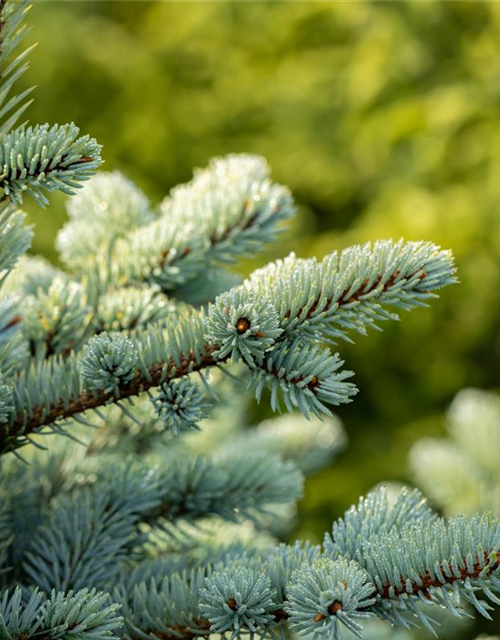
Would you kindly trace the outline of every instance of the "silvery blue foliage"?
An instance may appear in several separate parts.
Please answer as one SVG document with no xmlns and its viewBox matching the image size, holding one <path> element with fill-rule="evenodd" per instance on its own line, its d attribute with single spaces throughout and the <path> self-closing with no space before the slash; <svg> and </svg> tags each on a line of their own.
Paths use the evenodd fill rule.
<svg viewBox="0 0 500 640">
<path fill-rule="evenodd" d="M 41 291 L 47 291 L 52 284 L 54 279 L 58 277 L 64 277 L 63 272 L 56 268 L 46 259 L 40 256 L 22 255 L 17 262 L 16 268 L 9 272 L 8 277 L 2 287 L 3 292 L 15 294 L 29 295 L 36 296 L 40 287 Z"/>
<path fill-rule="evenodd" d="M 250 384 L 255 387 L 256 398 L 260 401 L 263 389 L 267 386 L 271 391 L 271 406 L 273 410 L 280 410 L 280 397 L 288 411 L 298 409 L 307 417 L 311 413 L 319 417 L 332 415 L 327 405 L 337 405 L 349 402 L 357 392 L 355 385 L 345 381 L 353 375 L 351 371 L 341 370 L 343 363 L 338 354 L 332 355 L 330 351 L 315 345 L 303 344 L 298 341 L 290 342 L 280 342 L 266 357 L 262 365 L 253 371 Z"/>
<path fill-rule="evenodd" d="M 429 242 L 382 241 L 348 248 L 319 260 L 291 255 L 253 272 L 246 280 L 227 269 L 239 256 L 249 256 L 274 239 L 295 208 L 288 189 L 272 180 L 267 163 L 260 157 L 239 153 L 215 159 L 156 206 L 121 173 L 101 174 L 90 181 L 68 205 L 70 219 L 57 240 L 68 274 L 32 258 L 22 258 L 33 236 L 17 206 L 27 194 L 43 206 L 54 189 L 72 194 L 99 166 L 99 145 L 72 125 L 12 128 L 27 105 L 27 92 L 11 97 L 14 82 L 25 69 L 25 53 L 9 57 L 23 38 L 26 3 L 1 0 L 0 122 L 0 284 L 8 294 L 0 298 L 0 452 L 3 456 L 0 480 L 0 636 L 9 640 L 48 638 L 71 640 L 190 640 L 215 634 L 235 638 L 298 635 L 338 640 L 343 628 L 361 636 L 363 619 L 371 615 L 406 628 L 415 623 L 436 627 L 428 610 L 437 606 L 461 617 L 467 604 L 485 617 L 500 600 L 500 523 L 490 516 L 438 519 L 419 492 L 403 490 L 396 496 L 376 489 L 334 523 L 323 544 L 278 544 L 270 533 L 289 517 L 303 490 L 303 474 L 326 464 L 343 439 L 330 407 L 351 401 L 357 391 L 340 356 L 326 346 L 398 317 L 394 310 L 423 306 L 440 288 L 456 281 L 452 255 Z M 299 418 L 237 433 L 249 410 L 241 401 L 244 378 L 259 400 L 269 391 L 272 410 L 298 411 L 307 418 L 328 419 L 324 426 Z M 214 400 L 214 411 L 203 434 L 194 433 L 205 416 L 207 396 Z M 213 388 L 224 391 L 221 404 Z M 230 393 L 220 381 L 225 372 Z"/>
<path fill-rule="evenodd" d="M 263 158 L 244 154 L 235 154 L 213 160 L 206 169 L 197 171 L 189 183 L 176 187 L 162 203 L 157 218 L 118 239 L 112 246 L 104 245 L 102 250 L 111 257 L 104 269 L 112 279 L 117 279 L 123 284 L 146 282 L 167 291 L 183 287 L 209 269 L 233 262 L 239 256 L 252 254 L 277 236 L 279 222 L 294 214 L 293 201 L 288 189 L 271 181 L 269 167 Z"/>
<path fill-rule="evenodd" d="M 134 538 L 135 528 L 140 515 L 153 511 L 161 502 L 161 492 L 156 474 L 143 474 L 139 470 L 118 467 L 106 479 L 106 488 L 87 487 L 75 495 L 64 495 L 52 505 L 44 524 L 36 530 L 26 555 L 24 570 L 32 583 L 45 592 L 55 589 L 59 591 L 78 590 L 84 587 L 104 588 L 118 571 L 120 562 L 124 559 L 128 546 Z M 142 485 L 139 493 L 136 488 L 139 481 Z"/>
<path fill-rule="evenodd" d="M 93 321 L 95 331 L 110 331 L 131 330 L 146 327 L 150 324 L 159 322 L 175 312 L 178 306 L 163 294 L 144 287 L 123 287 L 108 292 L 99 298 L 96 312 Z"/>
<path fill-rule="evenodd" d="M 268 565 L 267 569 L 272 585 L 276 592 L 278 600 L 281 605 L 288 597 L 288 587 L 294 574 L 298 568 L 304 565 L 310 565 L 318 559 L 322 551 L 320 545 L 314 545 L 307 541 L 297 541 L 293 544 L 288 545 L 283 543 L 274 548 L 267 558 Z"/>
<path fill-rule="evenodd" d="M 119 585 L 114 593 L 115 600 L 122 603 L 122 611 L 124 615 L 124 639 L 129 640 L 136 638 L 155 638 L 168 637 L 173 634 L 176 638 L 179 629 L 189 629 L 190 636 L 205 636 L 209 628 L 205 620 L 200 617 L 199 604 L 199 593 L 207 573 L 203 568 L 199 570 L 179 573 L 162 573 L 159 578 L 152 578 L 139 583 L 133 587 L 131 592 L 127 591 L 124 585 Z"/>
<path fill-rule="evenodd" d="M 196 171 L 193 179 L 190 183 L 176 187 L 161 205 L 161 211 L 165 218 L 176 219 L 201 231 L 211 241 L 206 250 L 212 260 L 222 263 L 234 261 L 235 256 L 255 253 L 265 243 L 272 242 L 278 233 L 277 222 L 290 217 L 294 214 L 293 200 L 287 188 L 272 182 L 270 178 L 270 169 L 267 163 L 262 157 L 245 154 L 233 154 L 222 158 L 214 158 L 206 169 Z"/>
<path fill-rule="evenodd" d="M 4 296 L 0 302 L 0 342 L 8 344 L 19 329 L 20 318 L 18 315 L 19 310 L 18 307 L 19 300 L 12 296 Z"/>
<path fill-rule="evenodd" d="M 67 640 L 81 640 L 97 638 L 116 638 L 120 628 L 121 619 L 118 614 L 119 608 L 114 604 L 110 604 L 106 594 L 97 592 L 93 590 L 84 589 L 75 593 L 70 591 L 66 594 L 52 592 L 51 596 L 42 609 L 42 627 L 51 628 L 51 637 Z"/>
<path fill-rule="evenodd" d="M 355 317 L 354 308 L 364 309 L 364 297 L 348 302 L 343 295 L 334 303 L 329 292 L 332 286 L 325 271 L 312 287 L 308 274 L 317 272 L 310 259 L 303 268 L 292 260 L 263 269 L 243 285 L 217 298 L 208 311 L 182 303 L 165 316 L 154 311 L 153 296 L 148 298 L 153 306 L 151 320 L 145 327 L 127 297 L 118 296 L 111 304 L 100 303 L 100 297 L 115 296 L 109 280 L 116 277 L 115 293 L 128 281 L 120 271 L 120 261 L 117 257 L 118 272 L 108 270 L 100 262 L 96 263 L 98 270 L 88 279 L 86 270 L 80 277 L 89 284 L 88 304 L 98 305 L 93 330 L 99 331 L 100 308 L 110 326 L 109 313 L 112 307 L 128 326 L 122 328 L 139 356 L 134 386 L 104 385 L 97 406 L 127 398 L 193 372 L 224 364 L 223 352 L 226 358 L 241 359 L 250 370 L 250 383 L 259 399 L 265 386 L 271 391 L 271 408 L 279 411 L 282 400 L 289 411 L 297 407 L 304 415 L 331 416 L 329 406 L 349 402 L 357 389 L 349 382 L 350 372 L 341 370 L 342 360 L 323 346 L 321 341 L 331 335 L 328 328 L 340 323 L 347 328 L 355 328 L 348 318 Z M 455 280 L 454 270 L 450 255 L 429 244 L 387 242 L 359 249 L 353 254 L 363 256 L 362 265 L 371 260 L 380 268 L 382 285 L 372 288 L 369 300 L 377 298 L 388 303 L 429 297 L 430 291 L 420 291 L 420 285 L 440 287 Z M 88 408 L 88 396 L 72 365 L 73 354 L 69 352 L 63 361 L 38 361 L 37 368 L 22 373 L 16 386 L 16 433 L 20 434 L 19 444 L 26 431 L 35 431 L 64 417 L 62 406 L 71 405 L 71 416 L 78 416 Z M 131 289 L 142 292 L 148 286 L 159 295 L 157 284 L 146 277 L 139 288 Z M 396 263 L 398 275 L 391 279 L 387 274 L 390 266 L 383 262 L 389 258 Z M 424 265 L 419 270 L 410 259 L 412 249 L 417 252 Z M 66 380 L 66 385 L 46 384 L 44 378 L 48 369 L 53 380 Z M 328 313 L 317 315 L 318 305 L 328 305 Z M 308 328 L 313 317 L 316 328 L 312 334 Z M 111 248 L 104 245 L 102 250 L 113 252 L 118 240 Z M 288 281 L 296 284 L 287 294 Z M 408 275 L 409 268 L 416 269 L 413 276 Z M 246 161 L 251 169 L 253 160 L 249 157 Z M 51 343 L 58 339 L 51 331 Z M 118 308 L 121 303 L 127 306 L 124 310 Z M 437 275 L 431 275 L 434 264 Z M 169 225 L 169 234 L 176 225 Z M 23 401 L 29 395 L 29 405 Z"/>
<path fill-rule="evenodd" d="M 418 596 L 430 592 L 434 601 L 450 608 L 456 608 L 458 614 L 462 614 L 459 601 L 453 602 L 452 596 L 459 595 L 462 601 L 472 603 L 483 616 L 488 617 L 491 606 L 477 597 L 478 587 L 493 603 L 498 604 L 500 600 L 494 593 L 500 586 L 500 581 L 496 575 L 498 571 L 500 540 L 500 524 L 485 514 L 467 519 L 461 516 L 447 521 L 439 519 L 429 525 L 418 524 L 395 531 L 380 539 L 376 548 L 373 542 L 367 550 L 364 564 L 371 576 L 376 576 L 375 585 L 380 599 L 399 600 L 413 610 L 410 596 Z M 393 612 L 398 609 L 393 604 Z M 452 588 L 458 582 L 459 587 Z"/>
<path fill-rule="evenodd" d="M 162 383 L 158 391 L 158 395 L 152 398 L 153 405 L 166 430 L 171 430 L 176 436 L 185 430 L 199 430 L 198 423 L 207 416 L 206 410 L 208 406 L 205 396 L 190 378 L 186 377 L 175 381 Z"/>
<path fill-rule="evenodd" d="M 103 333 L 92 337 L 79 360 L 79 368 L 86 385 L 91 389 L 108 393 L 115 391 L 122 385 L 129 383 L 134 377 L 138 359 L 138 353 L 133 343 L 126 337 L 118 333 L 110 334 Z"/>
<path fill-rule="evenodd" d="M 287 591 L 287 601 L 285 608 L 290 617 L 291 628 L 299 632 L 312 633 L 314 638 L 332 638 L 336 640 L 341 639 L 341 626 L 343 625 L 357 636 L 362 638 L 362 628 L 356 620 L 369 617 L 368 607 L 374 603 L 374 588 L 370 581 L 370 575 L 355 562 L 344 560 L 334 561 L 329 558 L 320 558 L 311 564 L 305 563 L 297 570 Z"/>
<path fill-rule="evenodd" d="M 217 297 L 215 304 L 210 305 L 207 321 L 207 339 L 219 347 L 215 353 L 219 359 L 231 358 L 233 362 L 237 362 L 241 357 L 252 369 L 256 362 L 261 363 L 266 352 L 270 351 L 282 332 L 277 313 L 270 299 L 266 296 L 256 296 L 250 295 L 241 289 L 237 288 Z"/>
<path fill-rule="evenodd" d="M 23 126 L 5 135 L 0 142 L 0 186 L 13 203 L 23 203 L 24 193 L 36 200 L 39 205 L 44 206 L 49 202 L 43 191 L 52 192 L 58 190 L 71 195 L 81 182 L 89 178 L 101 163 L 100 154 L 100 147 L 94 139 L 87 136 L 79 137 L 79 129 L 73 124 L 66 125 L 38 125 L 27 128 Z"/>
<path fill-rule="evenodd" d="M 55 640 L 117 640 L 121 619 L 117 614 L 119 607 L 115 604 L 110 605 L 105 594 L 85 589 L 75 593 L 70 591 L 66 594 L 53 592 L 48 598 L 36 589 L 31 595 L 21 614 L 19 613 L 22 606 L 23 596 L 21 588 L 17 588 L 11 593 L 5 591 L 0 601 L 0 632 L 4 638 L 13 639 L 33 637 L 49 637 Z"/>
<path fill-rule="evenodd" d="M 17 81 L 28 68 L 27 55 L 33 46 L 21 52 L 16 51 L 29 31 L 24 19 L 30 7 L 24 0 L 23 2 L 8 4 L 3 2 L 2 9 L 2 48 L 0 54 L 0 65 L 2 80 L 2 89 L 0 93 L 1 122 L 0 129 L 0 139 L 13 128 L 33 100 L 26 100 L 34 88 L 28 88 L 18 95 L 11 95 L 13 87 Z"/>
<path fill-rule="evenodd" d="M 433 291 L 456 282 L 452 255 L 429 242 L 410 242 L 386 240 L 351 247 L 328 255 L 320 262 L 314 258 L 300 259 L 293 253 L 286 258 L 270 264 L 254 272 L 245 283 L 246 289 L 259 293 L 270 292 L 286 335 L 299 336 L 303 339 L 325 339 L 329 340 L 348 339 L 350 331 L 365 334 L 368 328 L 376 328 L 378 322 L 385 320 L 398 320 L 398 315 L 389 308 L 410 309 L 419 306 L 425 306 L 425 301 L 435 296 Z"/>
<path fill-rule="evenodd" d="M 46 348 L 49 354 L 67 353 L 80 347 L 88 331 L 92 316 L 92 310 L 88 303 L 87 296 L 83 287 L 78 283 L 56 275 L 46 291 L 38 290 L 36 295 L 28 295 L 24 297 L 22 331 L 30 345 L 33 352 L 40 348 Z"/>
<path fill-rule="evenodd" d="M 238 637 L 243 629 L 252 632 L 266 628 L 274 619 L 274 613 L 278 608 L 269 578 L 262 573 L 248 567 L 233 565 L 216 572 L 205 580 L 205 587 L 200 592 L 200 611 L 210 621 L 212 632 L 219 633 L 232 632 L 231 637 Z"/>
<path fill-rule="evenodd" d="M 104 172 L 100 173 L 92 180 L 86 183 L 76 195 L 68 201 L 67 209 L 70 220 L 58 234 L 57 245 L 65 262 L 70 265 L 78 265 L 85 258 L 94 253 L 97 245 L 104 241 L 112 242 L 132 230 L 153 221 L 155 217 L 148 199 L 135 185 L 119 172 Z"/>
<path fill-rule="evenodd" d="M 177 462 L 170 465 L 168 472 L 163 474 L 162 479 L 165 494 L 168 498 L 168 509 L 163 511 L 166 517 L 183 517 L 188 519 L 215 514 L 229 520 L 236 520 L 242 516 L 253 518 L 268 511 L 271 505 L 288 504 L 296 500 L 302 495 L 303 477 L 292 463 L 283 461 L 278 457 L 250 451 L 240 451 L 237 455 L 212 457 L 198 455 L 181 463 Z"/>
<path fill-rule="evenodd" d="M 378 538 L 382 539 L 394 531 L 398 531 L 402 528 L 418 524 L 425 527 L 434 522 L 437 516 L 431 509 L 423 495 L 417 490 L 402 489 L 395 498 L 391 498 L 384 486 L 360 499 L 359 503 L 348 510 L 343 517 L 333 523 L 331 535 L 327 533 L 324 540 L 325 551 L 333 557 L 348 557 L 364 564 L 364 549 L 370 545 L 372 541 Z"/>
</svg>

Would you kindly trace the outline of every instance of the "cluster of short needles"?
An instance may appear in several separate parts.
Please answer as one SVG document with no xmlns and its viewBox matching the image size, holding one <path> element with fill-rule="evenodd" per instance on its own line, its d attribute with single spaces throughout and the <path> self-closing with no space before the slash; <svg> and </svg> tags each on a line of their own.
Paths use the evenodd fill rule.
<svg viewBox="0 0 500 640">
<path fill-rule="evenodd" d="M 382 241 L 335 252 L 319 260 L 290 256 L 267 265 L 243 279 L 232 270 L 238 258 L 252 255 L 274 239 L 295 210 L 289 189 L 274 182 L 263 158 L 238 154 L 214 160 L 186 184 L 173 189 L 159 206 L 153 206 L 138 188 L 118 172 L 93 174 L 100 164 L 99 145 L 72 125 L 14 126 L 28 105 L 27 92 L 12 96 L 13 85 L 25 68 L 27 52 L 17 53 L 25 31 L 26 3 L 0 1 L 0 116 L 1 200 L 0 223 L 0 455 L 0 639 L 49 638 L 71 640 L 188 640 L 217 633 L 224 637 L 306 635 L 338 639 L 343 627 L 361 637 L 363 620 L 373 615 L 406 628 L 419 623 L 433 630 L 432 606 L 444 607 L 461 617 L 467 604 L 487 616 L 500 585 L 500 524 L 488 515 L 444 520 L 434 515 L 419 492 L 404 490 L 394 499 L 377 489 L 335 522 L 323 545 L 278 543 L 277 538 L 290 521 L 290 508 L 301 495 L 303 476 L 326 464 L 342 442 L 342 433 L 331 407 L 351 401 L 357 390 L 331 346 L 398 317 L 396 311 L 425 305 L 439 289 L 456 281 L 452 256 L 429 242 Z M 26 195 L 44 206 L 55 189 L 69 194 L 68 219 L 57 240 L 63 270 L 27 253 L 33 235 L 20 208 Z M 295 412 L 242 431 L 247 416 L 244 401 L 250 389 L 277 411 Z"/>
</svg>

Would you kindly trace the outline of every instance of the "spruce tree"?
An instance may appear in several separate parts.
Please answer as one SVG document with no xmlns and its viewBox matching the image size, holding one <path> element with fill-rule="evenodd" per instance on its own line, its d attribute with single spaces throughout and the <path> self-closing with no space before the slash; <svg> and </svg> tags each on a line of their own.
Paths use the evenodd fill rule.
<svg viewBox="0 0 500 640">
<path fill-rule="evenodd" d="M 239 279 L 230 266 L 273 241 L 295 209 L 288 189 L 272 181 L 267 163 L 257 156 L 235 155 L 215 159 L 188 183 L 173 190 L 157 208 L 121 173 L 99 173 L 82 186 L 101 164 L 99 145 L 72 125 L 15 126 L 29 104 L 27 91 L 14 96 L 13 86 L 26 67 L 27 50 L 20 53 L 27 4 L 0 1 L 0 139 L 1 174 L 0 253 L 2 294 L 0 300 L 0 558 L 1 562 L 0 639 L 135 640 L 189 640 L 218 633 L 224 637 L 306 635 L 337 640 L 343 627 L 361 637 L 363 620 L 376 616 L 404 628 L 420 623 L 433 630 L 432 607 L 443 607 L 462 617 L 466 603 L 487 616 L 500 585 L 500 522 L 487 515 L 441 519 L 433 512 L 419 491 L 406 489 L 391 497 L 383 488 L 373 491 L 333 524 L 322 545 L 277 543 L 274 536 L 289 521 L 290 507 L 301 496 L 303 475 L 326 463 L 341 443 L 342 433 L 331 407 L 352 401 L 357 390 L 341 359 L 328 347 L 398 318 L 396 311 L 425 305 L 441 287 L 456 282 L 452 255 L 428 242 L 382 241 L 335 252 L 320 260 L 290 255 Z M 33 234 L 20 207 L 27 195 L 44 207 L 51 191 L 67 192 L 69 221 L 56 240 L 64 270 L 26 254 Z M 245 400 L 251 393 L 277 411 L 296 412 L 251 429 L 240 429 L 246 420 Z"/>
</svg>

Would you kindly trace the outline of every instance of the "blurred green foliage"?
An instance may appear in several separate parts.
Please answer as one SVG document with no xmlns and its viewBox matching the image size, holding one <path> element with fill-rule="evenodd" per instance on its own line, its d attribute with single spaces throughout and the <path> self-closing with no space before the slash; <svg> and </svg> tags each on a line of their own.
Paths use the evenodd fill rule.
<svg viewBox="0 0 500 640">
<path fill-rule="evenodd" d="M 500 295 L 500 5 L 494 2 L 103 2 L 39 2 L 32 11 L 33 39 L 40 43 L 24 83 L 41 85 L 29 114 L 32 121 L 74 121 L 103 144 L 107 169 L 121 169 L 157 201 L 176 183 L 189 179 L 193 166 L 204 166 L 210 157 L 238 150 L 266 155 L 276 179 L 290 186 L 301 208 L 292 232 L 257 263 L 291 251 L 321 256 L 333 249 L 378 238 L 428 239 L 454 249 L 462 284 L 447 291 L 433 307 L 405 316 L 401 324 L 341 349 L 361 391 L 355 403 L 338 411 L 347 427 L 351 445 L 333 468 L 311 479 L 302 508 L 303 533 L 321 534 L 330 520 L 381 479 L 407 480 L 407 451 L 419 436 L 440 433 L 441 414 L 457 390 L 465 386 L 494 387 L 498 382 Z M 53 209 L 39 213 L 29 209 L 38 226 L 35 249 L 53 258 L 54 229 L 64 221 L 63 199 L 54 199 Z"/>
</svg>

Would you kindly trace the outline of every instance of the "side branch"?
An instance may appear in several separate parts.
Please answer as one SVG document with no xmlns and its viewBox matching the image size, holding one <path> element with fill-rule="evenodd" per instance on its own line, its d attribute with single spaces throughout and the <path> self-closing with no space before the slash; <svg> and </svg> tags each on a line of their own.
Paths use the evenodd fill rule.
<svg viewBox="0 0 500 640">
<path fill-rule="evenodd" d="M 193 353 L 180 357 L 180 364 L 175 362 L 173 358 L 166 362 L 158 362 L 148 368 L 148 376 L 139 371 L 130 383 L 114 392 L 94 391 L 86 391 L 79 394 L 77 398 L 65 402 L 61 399 L 58 403 L 51 405 L 47 408 L 44 404 L 36 407 L 28 418 L 22 414 L 18 414 L 10 425 L 8 436 L 9 440 L 18 437 L 31 434 L 40 428 L 51 424 L 62 418 L 69 419 L 77 414 L 137 395 L 147 390 L 158 386 L 167 379 L 179 378 L 194 371 L 199 371 L 220 363 L 213 355 L 217 348 L 213 345 L 206 344 L 201 359 L 197 359 Z"/>
<path fill-rule="evenodd" d="M 416 582 L 412 582 L 410 590 L 401 578 L 400 587 L 387 583 L 373 594 L 374 597 L 379 597 L 383 599 L 391 599 L 398 598 L 405 594 L 417 596 L 421 594 L 430 601 L 434 600 L 429 589 L 442 587 L 446 585 L 450 585 L 458 581 L 462 582 L 469 578 L 470 579 L 489 578 L 500 566 L 500 550 L 494 552 L 495 561 L 490 565 L 487 563 L 491 556 L 486 552 L 483 553 L 483 563 L 475 562 L 471 569 L 468 568 L 465 559 L 463 559 L 463 567 L 457 566 L 454 568 L 451 563 L 439 566 L 439 571 L 444 579 L 440 580 L 437 575 L 433 576 L 427 571 L 421 578 L 421 583 Z"/>
<path fill-rule="evenodd" d="M 305 314 L 305 319 L 309 320 L 314 317 L 315 312 L 322 311 L 331 310 L 332 305 L 335 305 L 335 311 L 341 310 L 348 305 L 362 301 L 364 296 L 367 298 L 374 294 L 381 298 L 397 283 L 400 284 L 409 281 L 416 282 L 424 280 L 427 275 L 423 267 L 416 269 L 412 274 L 405 276 L 399 283 L 398 281 L 402 270 L 398 269 L 390 275 L 384 283 L 382 283 L 383 275 L 379 273 L 372 284 L 367 277 L 356 291 L 352 291 L 352 286 L 346 287 L 337 300 L 335 300 L 333 295 L 329 297 L 322 303 L 320 294 L 315 298 Z M 297 315 L 301 317 L 305 309 L 301 307 Z M 420 293 L 427 295 L 431 293 L 431 290 L 424 290 Z M 288 310 L 284 317 L 289 318 L 292 312 Z"/>
</svg>

